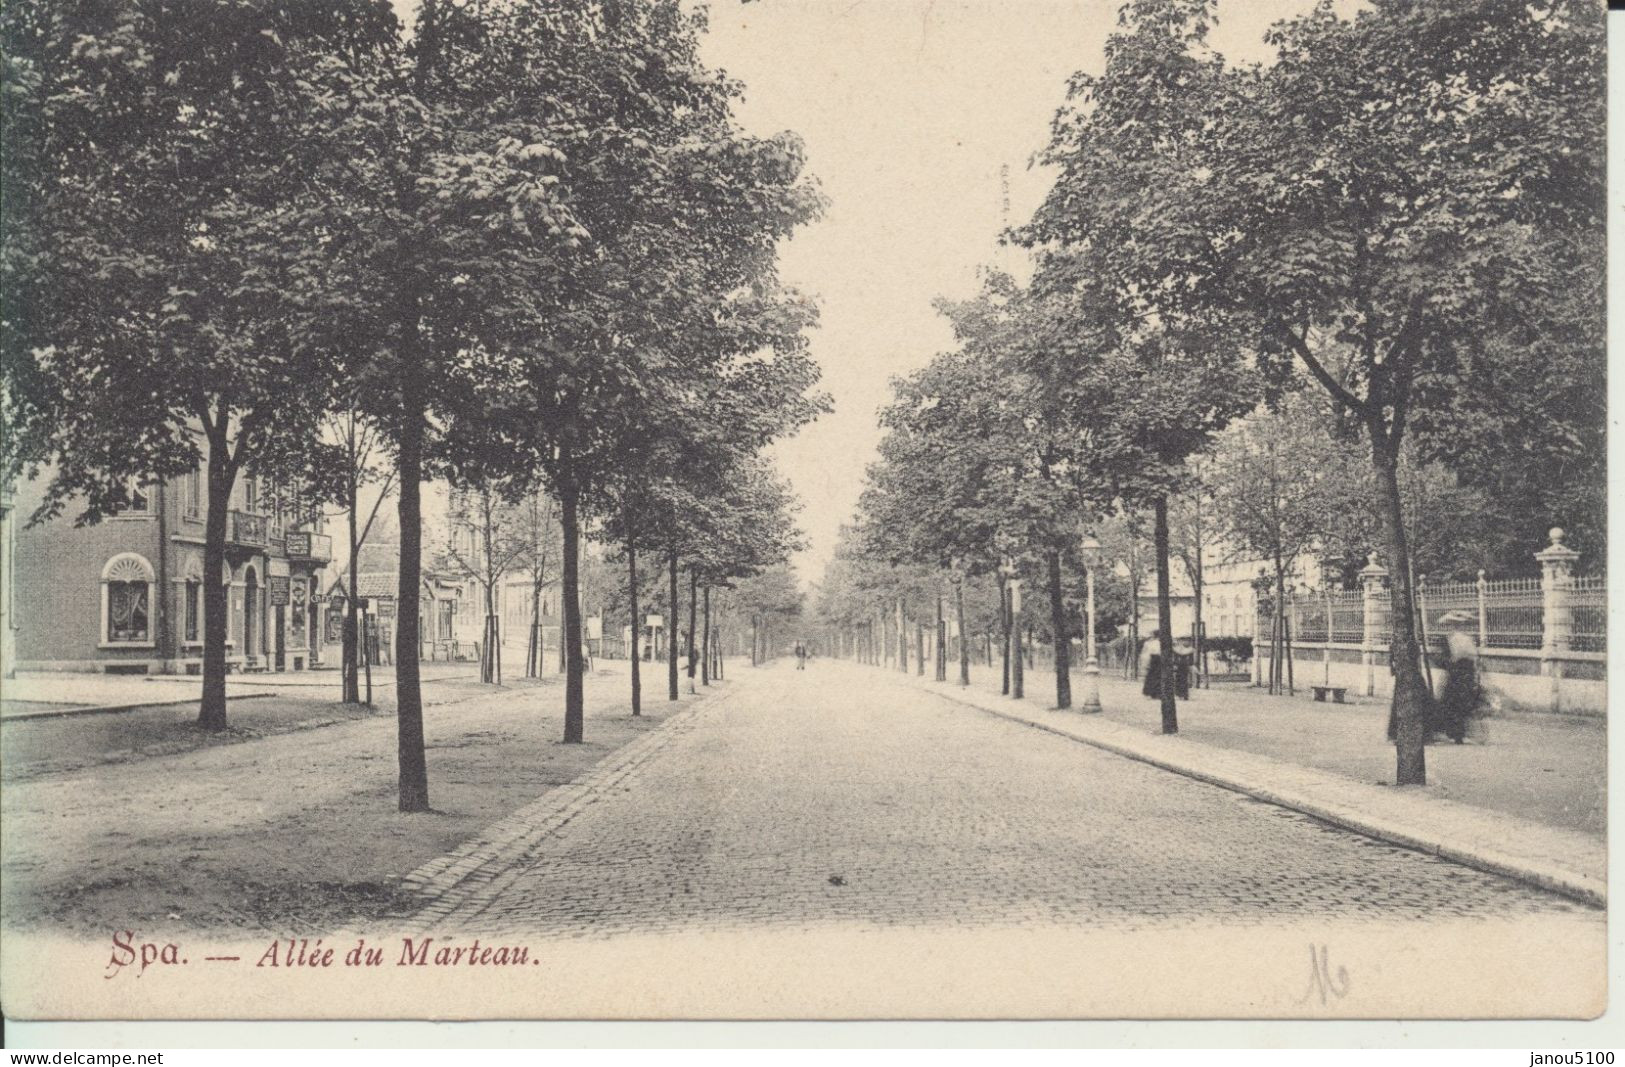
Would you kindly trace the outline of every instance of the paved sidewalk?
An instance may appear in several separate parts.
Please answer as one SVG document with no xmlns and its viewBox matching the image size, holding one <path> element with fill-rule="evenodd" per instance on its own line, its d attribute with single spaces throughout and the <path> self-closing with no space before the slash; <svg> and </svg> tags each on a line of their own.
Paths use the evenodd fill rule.
<svg viewBox="0 0 1625 1067">
<path fill-rule="evenodd" d="M 115 675 L 93 672 L 31 672 L 0 680 L 0 719 L 9 720 L 103 713 L 195 703 L 201 694 L 201 677 L 196 675 Z M 228 699 L 294 693 L 316 699 L 326 696 L 337 699 L 342 689 L 342 673 L 335 668 L 306 671 L 251 674 L 234 673 L 227 676 Z M 422 682 L 477 682 L 479 665 L 462 662 L 420 664 Z M 392 691 L 395 684 L 394 666 L 375 666 L 371 683 L 375 696 Z M 511 672 L 510 681 L 519 682 L 518 673 Z"/>
<path fill-rule="evenodd" d="M 983 668 L 969 690 L 908 674 L 909 682 L 973 707 L 1319 818 L 1332 824 L 1561 893 L 1599 907 L 1606 905 L 1606 837 L 1445 797 L 1438 786 L 1397 789 L 1391 785 L 1247 748 L 1309 754 L 1317 763 L 1339 765 L 1338 746 L 1326 740 L 1353 731 L 1365 738 L 1366 722 L 1344 719 L 1304 721 L 1321 713 L 1322 705 L 1270 704 L 1272 740 L 1236 725 L 1221 734 L 1230 744 L 1204 737 L 1196 724 L 1205 714 L 1262 713 L 1258 706 L 1272 697 L 1206 690 L 1180 705 L 1182 734 L 1168 737 L 1157 732 L 1156 706 L 1125 681 L 1103 679 L 1102 700 L 1108 712 L 1093 716 L 1039 705 L 1053 698 L 1053 674 L 1029 671 L 1026 700 L 1015 701 L 977 683 L 987 683 L 990 672 Z M 1391 783 L 1392 747 L 1358 742 L 1388 760 Z M 1448 750 L 1487 752 L 1497 746 L 1451 746 Z M 1082 699 L 1081 678 L 1074 679 L 1074 700 Z M 1435 746 L 1428 749 L 1432 761 L 1448 749 Z M 1491 728 L 1519 725 L 1492 721 Z M 1368 719 L 1373 709 L 1356 706 Z M 1379 734 L 1384 720 L 1380 711 L 1376 720 Z M 1328 721 L 1339 725 L 1335 730 L 1322 729 Z"/>
<path fill-rule="evenodd" d="M 1429 792 L 1464 804 L 1605 838 L 1607 817 L 1607 745 L 1604 719 L 1514 712 L 1482 722 L 1488 743 L 1432 744 L 1426 752 Z M 1243 751 L 1342 775 L 1367 783 L 1393 785 L 1395 769 L 1394 747 L 1386 738 L 1387 700 L 1366 698 L 1347 705 L 1314 702 L 1304 689 L 1295 696 L 1274 695 L 1240 683 L 1193 691 L 1190 699 L 1179 702 L 1180 735 L 1189 740 Z M 1101 680 L 1106 718 L 1160 734 L 1159 702 L 1141 695 L 1139 683 L 1113 678 Z M 1053 670 L 1029 674 L 1027 690 L 1030 698 L 1048 705 L 1054 700 Z M 1082 701 L 1082 673 L 1073 671 L 1074 705 Z"/>
</svg>

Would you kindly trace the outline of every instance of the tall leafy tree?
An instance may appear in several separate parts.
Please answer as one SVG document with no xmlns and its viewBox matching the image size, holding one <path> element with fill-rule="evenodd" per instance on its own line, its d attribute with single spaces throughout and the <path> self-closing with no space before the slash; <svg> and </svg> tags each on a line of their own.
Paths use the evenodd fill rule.
<svg viewBox="0 0 1625 1067">
<path fill-rule="evenodd" d="M 754 138 L 740 130 L 729 113 L 740 86 L 705 69 L 696 51 L 704 15 L 685 12 L 677 3 L 588 5 L 593 36 L 582 44 L 614 58 L 615 76 L 594 72 L 604 93 L 578 112 L 575 142 L 560 177 L 574 219 L 586 237 L 561 266 L 545 256 L 505 279 L 513 315 L 503 319 L 499 351 L 515 367 L 517 386 L 500 429 L 544 476 L 561 506 L 566 683 L 565 740 L 580 741 L 583 727 L 579 628 L 574 589 L 582 515 L 603 506 L 611 485 L 628 474 L 626 443 L 640 433 L 679 443 L 688 438 L 680 425 L 660 434 L 659 424 L 703 407 L 707 383 L 719 376 L 776 373 L 788 381 L 811 381 L 811 364 L 791 349 L 777 361 L 754 354 L 802 325 L 799 297 L 778 291 L 771 268 L 776 241 L 819 209 L 818 193 L 801 176 L 803 156 L 794 137 Z M 524 74 L 539 108 L 552 88 Z M 770 407 L 755 407 L 752 424 L 773 413 Z"/>
<path fill-rule="evenodd" d="M 336 218 L 330 188 L 349 151 L 344 133 L 365 94 L 366 72 L 353 58 L 391 36 L 395 23 L 387 7 L 361 0 L 322 6 L 264 0 L 151 4 L 128 2 L 9 3 L 0 17 L 5 53 L 3 112 L 5 249 L 0 254 L 0 283 L 9 295 L 0 325 L 7 463 L 11 471 L 54 466 L 40 517 L 59 513 L 71 498 L 82 503 L 79 521 L 92 522 L 124 505 L 131 482 L 172 478 L 206 461 L 205 574 L 219 576 L 224 566 L 232 489 L 245 468 L 277 477 L 288 456 L 314 456 L 335 376 L 333 353 L 304 329 L 323 287 L 322 264 Z M 202 727 L 225 727 L 226 589 L 213 578 L 205 584 Z"/>
<path fill-rule="evenodd" d="M 1413 618 L 1411 547 L 1400 491 L 1400 459 L 1408 429 L 1429 425 L 1442 454 L 1456 453 L 1448 427 L 1460 419 L 1467 443 L 1529 422 L 1530 409 L 1512 383 L 1519 352 L 1538 345 L 1546 361 L 1581 370 L 1569 378 L 1576 390 L 1600 373 L 1603 170 L 1603 58 L 1598 7 L 1584 2 L 1417 3 L 1380 0 L 1345 18 L 1328 2 L 1269 31 L 1277 61 L 1233 75 L 1208 110 L 1203 153 L 1191 161 L 1189 192 L 1175 196 L 1161 224 L 1174 253 L 1122 256 L 1123 270 L 1143 285 L 1164 284 L 1169 304 L 1220 309 L 1249 325 L 1256 350 L 1275 366 L 1299 362 L 1362 432 L 1369 450 L 1398 620 Z M 1428 698 L 1414 629 L 1400 624 L 1393 632 L 1398 783 L 1425 783 L 1423 707 Z M 1596 409 L 1580 403 L 1560 421 L 1555 455 L 1576 455 L 1597 432 Z M 1187 4 L 1189 18 L 1204 18 L 1207 5 Z"/>
<path fill-rule="evenodd" d="M 349 354 L 363 409 L 389 438 L 398 465 L 400 544 L 398 637 L 403 647 L 416 648 L 420 623 L 415 607 L 421 575 L 421 484 L 427 475 L 443 470 L 518 481 L 534 473 L 535 464 L 515 446 L 483 431 L 510 409 L 523 378 L 507 342 L 569 278 L 573 258 L 590 240 L 573 207 L 572 162 L 594 151 L 595 136 L 609 134 L 608 118 L 641 98 L 644 54 L 610 23 L 629 12 L 627 4 L 460 4 L 421 0 L 409 36 L 381 50 L 375 78 L 349 134 L 349 222 L 326 265 L 330 304 L 324 321 Z M 426 811 L 429 803 L 418 664 L 408 655 L 397 666 L 399 805 L 402 811 Z M 580 616 L 573 590 L 566 590 L 566 613 Z"/>
<path fill-rule="evenodd" d="M 1068 393 L 1083 466 L 1131 506 L 1148 506 L 1153 513 L 1162 666 L 1162 729 L 1177 732 L 1171 624 L 1169 498 L 1184 490 L 1187 460 L 1207 446 L 1212 434 L 1255 404 L 1249 363 L 1228 309 L 1193 305 L 1185 299 L 1188 276 L 1202 257 L 1189 232 L 1190 203 L 1208 194 L 1205 151 L 1228 84 L 1224 62 L 1207 44 L 1212 5 L 1202 0 L 1132 0 L 1121 9 L 1119 30 L 1108 38 L 1104 73 L 1073 75 L 1045 158 L 1058 168 L 1058 179 L 1031 222 L 1015 236 L 1039 252 L 1041 268 L 1033 286 L 1054 299 L 1064 322 L 1055 351 L 1068 369 L 1055 378 Z"/>
</svg>

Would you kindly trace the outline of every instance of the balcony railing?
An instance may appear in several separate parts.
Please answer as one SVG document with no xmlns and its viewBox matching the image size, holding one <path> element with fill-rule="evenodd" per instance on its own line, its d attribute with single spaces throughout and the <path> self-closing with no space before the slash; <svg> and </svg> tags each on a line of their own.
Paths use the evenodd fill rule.
<svg viewBox="0 0 1625 1067">
<path fill-rule="evenodd" d="M 286 536 L 287 554 L 290 559 L 315 561 L 324 563 L 332 560 L 332 541 L 329 535 L 306 532 L 289 532 Z"/>
<path fill-rule="evenodd" d="M 233 544 L 244 547 L 263 548 L 268 546 L 267 520 L 265 516 L 238 511 L 231 511 L 230 516 L 229 539 Z"/>
</svg>

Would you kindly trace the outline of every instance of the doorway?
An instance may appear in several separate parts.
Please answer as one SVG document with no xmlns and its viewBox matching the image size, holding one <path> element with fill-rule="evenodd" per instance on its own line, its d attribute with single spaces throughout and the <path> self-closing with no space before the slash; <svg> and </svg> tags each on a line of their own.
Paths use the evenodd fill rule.
<svg viewBox="0 0 1625 1067">
<path fill-rule="evenodd" d="M 252 566 L 246 569 L 244 580 L 244 612 L 243 616 L 244 662 L 245 667 L 257 666 L 257 642 L 260 636 L 258 621 L 260 606 L 259 590 L 256 571 Z"/>
</svg>

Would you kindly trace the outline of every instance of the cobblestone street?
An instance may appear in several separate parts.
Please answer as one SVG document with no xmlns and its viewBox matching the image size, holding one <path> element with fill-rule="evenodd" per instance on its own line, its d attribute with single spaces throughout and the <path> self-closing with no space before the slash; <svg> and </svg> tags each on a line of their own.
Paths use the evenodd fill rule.
<svg viewBox="0 0 1625 1067">
<path fill-rule="evenodd" d="M 687 713 L 660 731 L 637 757 L 597 770 L 566 802 L 521 812 L 504 832 L 512 844 L 460 862 L 452 874 L 429 883 L 421 921 L 437 930 L 595 938 L 630 933 L 880 927 L 963 928 L 1012 926 L 1130 931 L 1189 926 L 1552 918 L 1602 930 L 1602 913 L 1512 882 L 1326 826 L 1308 817 L 959 706 L 865 668 L 819 660 L 804 674 L 787 664 L 733 673 L 728 696 Z"/>
</svg>

